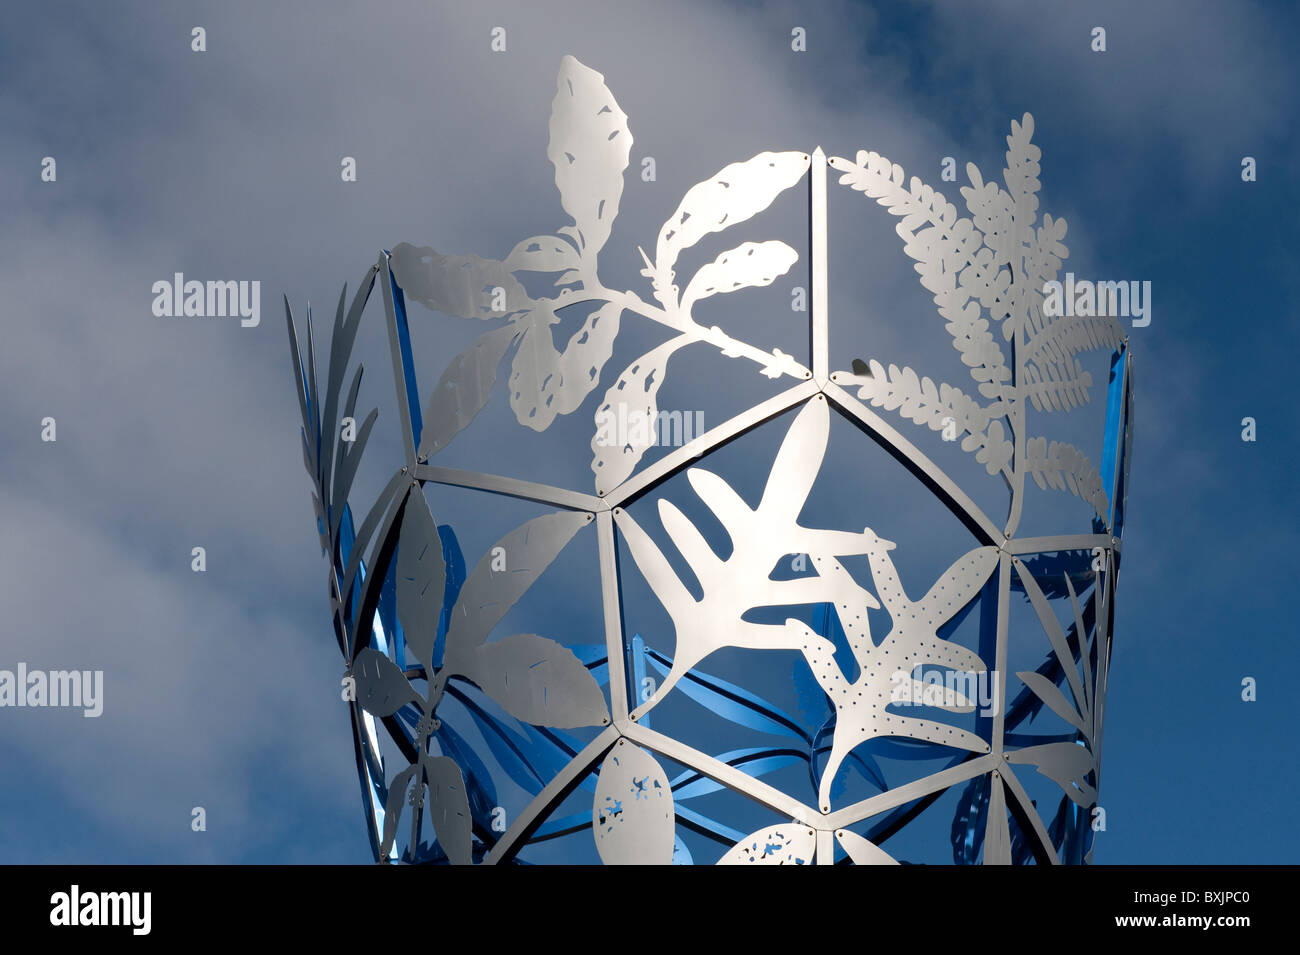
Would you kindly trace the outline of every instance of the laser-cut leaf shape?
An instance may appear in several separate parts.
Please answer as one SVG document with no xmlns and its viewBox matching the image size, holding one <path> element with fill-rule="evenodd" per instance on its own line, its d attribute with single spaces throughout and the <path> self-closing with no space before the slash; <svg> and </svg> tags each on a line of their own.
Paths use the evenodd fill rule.
<svg viewBox="0 0 1300 955">
<path fill-rule="evenodd" d="M 391 253 L 390 268 L 405 296 L 446 315 L 455 317 L 485 319 L 502 317 L 529 307 L 531 301 L 523 287 L 503 262 L 472 255 L 462 256 L 440 254 L 430 247 L 416 247 L 404 242 L 395 246 Z M 504 307 L 497 310 L 494 291 L 497 287 L 503 290 Z"/>
<path fill-rule="evenodd" d="M 1027 440 L 1022 467 L 1041 489 L 1069 490 L 1073 494 L 1091 505 L 1103 521 L 1108 520 L 1109 502 L 1099 474 L 1086 456 L 1071 444 L 1055 441 L 1048 445 L 1044 438 L 1038 437 Z"/>
<path fill-rule="evenodd" d="M 1014 566 L 1019 580 L 1038 617 L 1051 644 L 1058 664 L 1067 680 L 1074 700 L 1073 705 L 1061 695 L 1059 699 L 1048 698 L 1052 695 L 1043 684 L 1049 685 L 1060 694 L 1054 682 L 1040 672 L 1032 674 L 1030 680 L 1021 679 L 1041 700 L 1084 734 L 1090 745 L 1094 739 L 1093 714 L 1089 698 L 1089 688 L 1080 678 L 1073 653 L 1063 629 L 1036 580 L 1022 561 L 1015 559 Z M 1087 631 L 1074 594 L 1073 587 L 1066 574 L 1066 586 L 1075 616 L 1075 634 L 1079 645 L 1086 654 Z M 1084 659 L 1086 679 L 1091 683 L 1090 664 Z"/>
<path fill-rule="evenodd" d="M 339 438 L 338 402 L 346 369 L 349 362 L 362 315 L 378 271 L 377 265 L 371 267 L 362 281 L 346 314 L 343 310 L 348 288 L 345 283 L 339 299 L 332 337 L 322 425 L 322 477 L 329 477 L 329 464 L 334 458 L 335 445 Z M 362 372 L 361 365 L 356 371 L 351 392 L 345 407 L 343 418 L 352 416 Z M 324 484 L 324 498 L 329 498 L 330 485 Z"/>
<path fill-rule="evenodd" d="M 413 486 L 408 494 L 400 531 L 396 572 L 396 598 L 398 619 L 401 624 L 406 644 L 429 673 L 433 672 L 433 651 L 442 609 L 447 571 L 437 527 L 424 495 L 418 486 Z"/>
<path fill-rule="evenodd" d="M 780 625 L 752 623 L 742 617 L 756 607 L 819 604 L 832 599 L 825 580 L 816 577 L 772 582 L 768 577 L 777 560 L 790 553 L 860 554 L 873 546 L 874 536 L 797 527 L 796 522 L 824 456 L 830 416 L 824 398 L 810 400 L 794 419 L 778 453 L 758 508 L 752 510 L 717 476 L 696 467 L 686 472 L 691 485 L 722 522 L 734 545 L 729 559 L 721 560 L 690 521 L 669 501 L 659 500 L 659 514 L 663 525 L 705 592 L 698 603 L 679 579 L 656 544 L 624 510 L 614 517 L 639 569 L 672 618 L 677 642 L 669 675 L 637 712 L 649 710 L 675 686 L 682 676 L 715 651 L 726 646 L 753 649 L 802 649 L 810 640 L 834 648 L 820 636 L 807 637 Z"/>
<path fill-rule="evenodd" d="M 915 267 L 925 288 L 930 291 L 957 349 L 985 397 L 1001 397 L 1012 377 L 1004 356 L 972 296 L 987 291 L 992 282 L 1006 282 L 995 275 L 1002 265 L 988 256 L 985 269 L 974 269 L 967 263 L 978 262 L 977 249 L 988 237 L 969 219 L 959 218 L 955 207 L 940 193 L 914 177 L 905 189 L 903 169 L 877 153 L 859 150 L 856 163 L 837 156 L 829 160 L 830 166 L 843 173 L 839 181 L 885 205 L 890 213 L 901 218 L 896 230 L 905 242 L 904 251 L 917 262 Z"/>
<path fill-rule="evenodd" d="M 653 426 L 658 414 L 657 395 L 665 377 L 668 360 L 677 349 L 688 342 L 686 336 L 679 336 L 660 345 L 633 362 L 607 391 L 596 413 L 597 430 L 592 440 L 593 460 L 591 465 L 598 494 L 607 494 L 630 476 L 650 444 L 618 443 L 628 436 L 618 434 L 615 424 L 620 421 L 636 422 L 635 415 L 641 415 L 649 438 L 653 439 Z M 620 417 L 620 405 L 626 405 L 626 411 Z"/>
<path fill-rule="evenodd" d="M 513 362 L 510 380 L 511 404 L 519 423 L 540 432 L 549 427 L 555 417 L 575 411 L 598 384 L 601 371 L 611 355 L 619 328 L 622 309 L 617 303 L 607 303 L 591 311 L 581 328 L 573 334 L 562 353 L 554 347 L 550 326 L 559 321 L 551 304 L 540 304 L 527 319 L 521 320 L 526 330 Z"/>
<path fill-rule="evenodd" d="M 323 554 L 328 550 L 329 540 L 325 526 L 325 511 L 317 494 L 313 491 L 311 495 L 313 502 L 314 510 L 317 517 L 317 526 L 322 552 Z"/>
<path fill-rule="evenodd" d="M 836 830 L 836 837 L 845 851 L 856 865 L 898 865 L 897 861 L 886 852 L 873 843 L 856 833 L 846 830 Z"/>
<path fill-rule="evenodd" d="M 1044 314 L 1045 287 L 1048 282 L 1057 280 L 1063 261 L 1069 257 L 1069 250 L 1061 240 L 1067 235 L 1068 223 L 1062 218 L 1055 218 L 1045 212 L 1041 226 L 1034 229 L 1024 250 L 1024 268 L 1029 279 L 1030 305 L 1027 315 L 1026 334 L 1031 339 L 1043 330 L 1049 316 Z M 1003 329 L 1004 338 L 1009 339 L 1013 331 L 1008 322 Z"/>
<path fill-rule="evenodd" d="M 1110 316 L 1059 316 L 1051 320 L 1042 331 L 1031 337 L 1025 346 L 1028 384 L 1027 395 L 1038 411 L 1066 410 L 1091 399 L 1087 389 L 1094 383 L 1091 374 L 1083 370 L 1075 355 L 1081 352 L 1105 348 L 1116 349 L 1123 345 L 1124 333 L 1116 319 Z"/>
<path fill-rule="evenodd" d="M 750 835 L 734 846 L 718 861 L 717 865 L 812 865 L 816 849 L 816 831 L 806 826 L 794 822 L 766 828 Z"/>
<path fill-rule="evenodd" d="M 445 667 L 449 674 L 462 672 L 474 650 L 484 642 L 492 629 L 546 569 L 577 532 L 590 521 L 590 514 L 562 511 L 535 518 L 509 532 L 484 554 L 466 580 L 451 611 L 446 638 Z M 504 570 L 494 571 L 493 566 L 499 555 L 505 559 Z"/>
<path fill-rule="evenodd" d="M 573 244 L 557 236 L 535 236 L 519 242 L 505 260 L 505 266 L 512 271 L 527 271 L 552 272 L 576 269 L 581 265 L 581 258 Z"/>
<path fill-rule="evenodd" d="M 669 310 L 677 308 L 677 292 L 673 283 L 676 260 L 681 251 L 692 246 L 705 236 L 746 220 L 767 208 L 777 196 L 800 180 L 810 165 L 810 155 L 799 152 L 763 152 L 746 161 L 729 164 L 712 177 L 688 190 L 678 208 L 662 227 L 658 238 L 655 261 L 651 270 L 656 298 Z"/>
<path fill-rule="evenodd" d="M 290 352 L 302 423 L 302 433 L 306 469 L 315 482 L 319 483 L 319 471 L 315 458 L 315 432 L 312 422 L 311 406 L 316 400 L 316 396 L 309 391 L 311 387 L 309 380 L 315 377 L 314 368 L 308 369 L 304 368 L 299 340 L 294 321 L 291 304 L 285 294 L 284 299 L 287 329 L 290 343 Z"/>
<path fill-rule="evenodd" d="M 1016 674 L 1053 712 L 1086 735 L 1091 736 L 1091 730 L 1083 718 L 1069 702 L 1059 688 L 1050 680 L 1034 671 L 1021 671 Z M 1073 661 L 1069 664 L 1073 667 Z"/>
<path fill-rule="evenodd" d="M 562 728 L 598 725 L 606 721 L 608 710 L 599 684 L 573 653 L 555 641 L 532 634 L 519 634 L 484 644 L 465 658 L 460 671 L 501 705 L 509 714 L 526 723 Z"/>
<path fill-rule="evenodd" d="M 395 474 L 379 495 L 356 533 L 342 578 L 341 594 L 345 600 L 356 585 L 367 545 L 391 506 L 403 499 L 398 493 L 399 486 L 406 483 L 406 476 L 400 473 Z M 353 619 L 351 623 L 354 631 L 359 627 L 361 621 Z M 353 608 L 353 614 L 359 614 L 362 608 L 359 604 Z"/>
<path fill-rule="evenodd" d="M 461 431 L 468 426 L 489 400 L 496 381 L 498 367 L 511 343 L 519 334 L 519 330 L 513 323 L 485 332 L 448 364 L 431 394 L 423 416 L 423 429 L 418 454 L 419 461 L 426 461 L 444 448 Z"/>
<path fill-rule="evenodd" d="M 785 274 L 798 259 L 798 253 L 783 241 L 770 240 L 760 243 L 748 242 L 720 254 L 715 261 L 700 268 L 688 285 L 680 306 L 683 312 L 690 314 L 693 305 L 700 299 L 745 288 L 769 286 L 777 277 Z"/>
<path fill-rule="evenodd" d="M 1094 684 L 1091 665 L 1088 632 L 1076 594 L 1068 573 L 1062 574 L 1071 605 L 1077 644 L 1080 648 L 1079 662 L 1082 669 L 1082 681 L 1084 697 L 1079 703 L 1080 709 L 1086 719 L 1092 720 L 1097 711 L 1093 695 L 1096 688 Z M 1094 593 L 1094 600 L 1099 595 Z"/>
<path fill-rule="evenodd" d="M 976 460 L 983 464 L 990 475 L 1008 467 L 1014 454 L 1014 446 L 1006 437 L 997 416 L 1006 413 L 1007 405 L 1000 400 L 988 409 L 946 382 L 936 386 L 929 377 L 919 378 L 911 368 L 900 369 L 892 363 L 887 369 L 875 359 L 864 365 L 856 361 L 854 373 L 836 372 L 836 380 L 859 385 L 858 397 L 868 400 L 874 406 L 897 412 L 917 424 L 924 425 L 935 431 L 943 431 L 951 420 L 955 433 L 962 435 L 961 448 L 966 451 L 976 451 Z"/>
<path fill-rule="evenodd" d="M 428 805 L 437 840 L 453 865 L 472 865 L 472 823 L 465 783 L 460 769 L 452 759 L 444 756 L 436 757 L 424 753 L 421 758 L 424 778 L 428 786 Z"/>
<path fill-rule="evenodd" d="M 1009 263 L 1011 257 L 1010 234 L 1013 200 L 996 182 L 985 182 L 979 169 L 974 163 L 968 163 L 966 169 L 971 185 L 960 189 L 972 218 L 974 226 L 982 235 L 984 244 L 990 253 L 989 259 L 993 273 L 1001 272 L 1003 266 Z"/>
<path fill-rule="evenodd" d="M 911 674 L 919 665 L 938 666 L 979 676 L 987 670 L 979 654 L 937 636 L 938 630 L 976 597 L 998 564 L 998 549 L 991 546 L 976 548 L 956 560 L 923 597 L 913 602 L 906 594 L 884 542 L 866 553 L 876 591 L 891 617 L 891 630 L 877 647 L 868 634 L 860 589 L 838 562 L 811 551 L 815 568 L 839 589 L 834 604 L 860 669 L 857 680 L 850 684 L 835 661 L 833 644 L 821 639 L 802 621 L 791 619 L 785 623 L 791 633 L 804 635 L 803 652 L 815 676 L 836 707 L 837 721 L 832 747 L 820 784 L 819 801 L 824 810 L 830 808 L 831 788 L 844 759 L 861 743 L 879 737 L 904 737 L 976 752 L 988 752 L 988 744 L 976 734 L 944 723 L 908 716 L 887 709 L 894 701 L 894 672 Z M 936 707 L 960 713 L 970 703 L 959 693 L 936 701 Z"/>
<path fill-rule="evenodd" d="M 667 776 L 656 759 L 644 750 L 620 738 L 607 755 L 599 773 L 593 807 L 593 827 L 597 849 L 603 862 L 608 865 L 667 865 L 672 863 L 675 832 L 674 802 Z"/>
<path fill-rule="evenodd" d="M 555 179 L 563 208 L 574 220 L 583 254 L 595 255 L 608 239 L 613 221 L 617 214 L 632 142 L 626 116 L 605 84 L 603 75 L 587 67 L 569 54 L 561 62 L 549 126 L 550 138 L 547 154 L 555 168 Z"/>
<path fill-rule="evenodd" d="M 921 602 L 908 602 L 884 553 L 894 546 L 867 529 L 860 533 L 804 528 L 796 522 L 825 455 L 830 414 L 823 398 L 813 398 L 796 416 L 779 450 L 758 508 L 752 509 L 719 477 L 696 467 L 686 473 L 691 486 L 716 515 L 732 541 L 732 553 L 724 562 L 678 509 L 665 499 L 659 502 L 660 520 L 705 592 L 697 602 L 652 539 L 624 510 L 614 517 L 637 566 L 672 619 L 677 642 L 669 675 L 637 713 L 649 711 L 695 666 L 721 647 L 801 650 L 828 694 L 833 694 L 829 681 L 844 678 L 834 661 L 835 646 L 803 624 L 763 625 L 743 619 L 754 608 L 834 603 L 855 654 L 868 662 L 874 649 L 867 630 L 865 610 L 879 605 L 830 555 L 868 554 L 874 576 L 895 588 L 888 594 L 897 631 L 893 636 L 908 641 L 892 661 L 916 660 L 961 669 L 985 669 L 977 655 L 936 637 L 935 630 L 970 601 L 996 564 L 996 548 L 980 548 L 958 561 Z M 976 737 L 945 725 L 895 718 L 889 726 L 903 736 L 912 724 L 919 739 L 940 735 L 945 742 L 982 751 L 988 746 Z M 792 552 L 812 555 L 820 576 L 778 581 L 768 579 L 775 562 Z M 876 691 L 885 706 L 889 703 L 888 675 L 882 675 Z M 844 732 L 846 749 L 834 755 L 836 767 L 856 742 L 848 744 L 853 731 Z M 848 697 L 847 686 L 833 690 Z M 833 668 L 834 678 L 822 671 Z"/>
<path fill-rule="evenodd" d="M 421 704 L 420 699 L 402 671 L 385 655 L 374 648 L 368 647 L 358 653 L 350 671 L 356 682 L 356 696 L 358 704 L 374 716 L 380 718 L 390 716 L 407 703 Z"/>
<path fill-rule="evenodd" d="M 383 837 L 380 845 L 379 856 L 380 860 L 387 860 L 395 838 L 397 827 L 402 816 L 412 778 L 419 768 L 419 764 L 412 764 L 396 774 L 389 784 L 385 805 Z"/>
<path fill-rule="evenodd" d="M 475 750 L 445 719 L 433 734 L 444 753 L 463 768 L 462 774 L 465 778 L 472 818 L 478 824 L 486 828 L 490 827 L 494 810 L 500 804 L 491 772 Z"/>
<path fill-rule="evenodd" d="M 1084 779 L 1095 770 L 1095 758 L 1087 748 L 1074 742 L 1053 742 L 1008 752 L 1007 758 L 1010 763 L 1035 765 L 1039 773 L 1051 779 L 1058 784 L 1069 798 L 1082 808 L 1089 808 L 1096 803 L 1096 789 Z"/>
<path fill-rule="evenodd" d="M 364 451 L 378 415 L 378 409 L 373 409 L 358 430 L 356 439 L 339 459 L 332 493 L 331 510 L 332 514 L 330 532 L 332 542 L 337 540 L 344 509 Z"/>
<path fill-rule="evenodd" d="M 1025 367 L 1021 390 L 1038 411 L 1068 410 L 1086 403 L 1090 400 L 1089 389 L 1093 383 L 1090 373 L 1086 372 L 1077 360 L 1073 360 L 1060 367 L 1050 364 L 1045 366 L 1029 365 Z"/>
<path fill-rule="evenodd" d="M 1027 226 L 1033 223 L 1037 215 L 1039 203 L 1037 195 L 1041 185 L 1039 178 L 1041 149 L 1031 142 L 1034 129 L 1034 120 L 1032 114 L 1025 112 L 1020 122 L 1013 119 L 1011 123 L 1011 132 L 1006 138 L 1008 149 L 1006 153 L 1007 166 L 1002 173 L 1011 201 L 1012 220 L 1014 224 Z"/>
</svg>

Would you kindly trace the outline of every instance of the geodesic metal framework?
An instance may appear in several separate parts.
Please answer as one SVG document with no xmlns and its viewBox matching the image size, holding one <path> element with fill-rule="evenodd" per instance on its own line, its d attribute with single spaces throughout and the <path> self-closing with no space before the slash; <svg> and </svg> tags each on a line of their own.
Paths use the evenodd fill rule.
<svg viewBox="0 0 1300 955">
<path fill-rule="evenodd" d="M 951 835 L 955 862 L 1089 862 L 1132 431 L 1132 362 L 1122 328 L 1112 315 L 1050 315 L 1043 297 L 1066 255 L 1063 220 L 1037 219 L 1038 161 L 1031 116 L 1011 125 L 1003 190 L 971 165 L 965 218 L 941 195 L 873 152 L 827 159 L 822 151 L 761 153 L 690 189 L 644 259 L 655 302 L 601 284 L 596 261 L 616 216 L 631 144 L 626 118 L 598 73 L 565 56 L 552 109 L 550 155 L 564 208 L 575 224 L 519 243 L 504 261 L 445 255 L 403 244 L 383 253 L 346 309 L 346 287 L 337 304 L 325 390 L 319 388 L 309 311 L 304 356 L 287 299 L 286 310 L 321 545 L 330 558 L 330 597 L 370 838 L 377 861 L 506 863 L 544 841 L 589 830 L 605 863 L 664 863 L 689 859 L 681 827 L 723 846 L 722 862 L 887 864 L 896 861 L 882 846 L 943 793 L 962 787 Z M 979 398 L 873 359 L 835 372 L 828 353 L 827 170 L 899 218 L 897 230 L 978 388 Z M 833 414 L 851 423 L 926 486 L 976 539 L 918 601 L 910 599 L 890 556 L 896 545 L 872 532 L 802 527 L 798 518 L 822 464 Z M 676 335 L 626 368 L 598 404 L 592 450 L 595 494 L 429 463 L 489 402 L 501 361 L 513 350 L 510 403 L 520 424 L 541 432 L 594 391 L 624 315 L 658 322 Z M 799 253 L 781 241 L 744 242 L 698 270 L 683 292 L 674 282 L 678 252 L 752 217 L 805 179 L 810 196 L 809 361 L 762 350 L 694 320 L 693 305 L 707 297 L 770 284 L 793 267 Z M 602 438 L 600 426 L 619 404 L 651 420 L 672 353 L 695 343 L 750 362 L 790 386 L 638 469 L 650 442 Z M 362 367 L 342 390 L 361 317 L 376 279 L 382 290 L 405 457 L 358 527 L 347 500 L 378 411 L 354 425 Z M 578 533 L 597 536 L 604 643 L 569 646 L 537 634 L 494 635 L 494 628 Z M 814 734 L 771 701 L 707 672 L 707 660 L 725 647 L 801 654 L 830 714 Z M 435 521 L 423 486 L 461 487 L 554 508 L 508 533 L 469 570 L 452 529 Z M 1023 690 L 1010 698 L 1004 680 L 993 708 L 964 729 L 943 716 L 975 712 L 973 695 L 929 678 L 935 673 L 1005 674 L 1013 591 L 1031 604 L 1050 651 L 1037 669 L 1016 672 Z M 452 317 L 503 320 L 447 365 L 422 412 L 408 324 L 407 297 Z M 1027 435 L 1027 412 L 1065 411 L 1087 399 L 1092 382 L 1076 355 L 1111 348 L 1101 471 L 1072 445 Z M 1007 519 L 999 523 L 874 408 L 895 413 L 959 442 L 1011 494 Z M 697 599 L 628 508 L 681 473 L 731 538 L 727 559 L 672 502 L 658 499 L 658 517 L 703 591 Z M 786 414 L 795 413 L 755 507 L 703 463 L 715 450 Z M 681 693 L 734 726 L 795 742 L 712 753 L 650 726 L 650 715 Z M 1089 532 L 1051 537 L 1017 537 L 1027 480 L 1087 500 L 1095 512 Z M 625 632 L 618 541 L 673 622 L 676 648 L 670 657 Z M 725 789 L 769 809 L 780 821 L 747 834 L 686 804 Z M 548 331 L 558 310 L 578 303 L 595 309 L 561 352 Z M 763 777 L 803 759 L 816 799 L 800 799 Z M 1060 787 L 1059 809 L 1046 819 L 1020 777 L 1031 768 Z M 943 767 L 890 784 L 880 761 L 945 757 Z M 835 783 L 851 771 L 879 791 L 836 806 Z M 811 575 L 772 581 L 771 565 L 790 553 L 809 556 Z M 555 298 L 529 296 L 517 272 L 559 273 Z M 978 645 L 970 649 L 949 638 L 978 606 Z M 887 609 L 891 628 L 881 640 L 871 636 L 867 609 Z M 507 784 L 530 797 L 511 818 L 498 803 Z M 873 585 L 865 588 L 844 565 L 850 557 L 865 557 Z M 665 677 L 651 693 L 636 696 L 650 667 Z M 592 806 L 556 817 L 585 788 Z M 1054 733 L 1032 728 L 1046 711 L 1061 721 Z M 780 608 L 814 607 L 811 622 Z M 672 780 L 660 761 L 685 767 Z M 400 755 L 385 757 L 384 735 Z"/>
</svg>

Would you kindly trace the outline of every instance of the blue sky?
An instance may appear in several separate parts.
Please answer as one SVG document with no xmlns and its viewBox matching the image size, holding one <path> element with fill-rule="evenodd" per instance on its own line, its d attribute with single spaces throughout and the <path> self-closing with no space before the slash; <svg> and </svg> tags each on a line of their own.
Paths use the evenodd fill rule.
<svg viewBox="0 0 1300 955">
<path fill-rule="evenodd" d="M 1152 324 L 1130 333 L 1138 370 L 1136 441 L 1108 703 L 1101 798 L 1109 822 L 1095 853 L 1102 863 L 1294 863 L 1298 842 L 1284 818 L 1300 780 L 1285 700 L 1300 662 L 1290 622 L 1289 558 L 1297 545 L 1292 377 L 1297 346 L 1297 208 L 1295 13 L 1289 5 L 1184 3 L 650 4 L 233 3 L 172 5 L 12 2 L 0 14 L 1 282 L 4 292 L 0 395 L 3 632 L 0 665 L 105 670 L 104 717 L 54 710 L 0 710 L 0 862 L 368 862 L 321 559 L 313 529 L 279 296 L 316 303 L 319 332 L 345 280 L 353 287 L 381 250 L 400 242 L 502 258 L 518 239 L 564 225 L 545 148 L 556 67 L 567 52 L 602 73 L 630 120 L 633 164 L 602 270 L 610 287 L 644 289 L 637 254 L 690 185 L 763 149 L 877 150 L 958 200 L 956 185 L 938 181 L 943 156 L 999 178 L 1009 121 L 1032 112 L 1043 157 L 1041 208 L 1070 221 L 1068 268 L 1081 277 L 1151 281 Z M 833 184 L 832 321 L 846 317 L 841 356 L 907 361 L 959 385 L 961 369 L 882 209 Z M 448 452 L 455 466 L 485 466 L 506 448 L 521 475 L 588 490 L 585 423 L 596 396 L 551 436 L 580 453 L 548 455 L 541 437 L 512 432 L 508 404 Z M 180 270 L 192 277 L 262 281 L 261 325 L 155 318 L 150 285 Z M 372 310 L 357 350 L 368 367 L 362 403 L 381 415 L 357 493 L 373 495 L 400 454 L 381 326 Z M 426 381 L 479 330 L 431 320 L 412 332 L 427 356 Z M 465 509 L 467 554 L 530 514 L 508 508 L 479 521 Z M 753 318 L 754 339 L 779 345 L 798 335 L 774 313 Z M 799 236 L 802 208 L 767 212 L 774 234 Z M 1098 399 L 1068 426 L 1094 435 Z M 756 295 L 717 319 L 739 321 L 765 300 Z M 768 460 L 779 432 L 755 441 L 752 461 Z M 358 182 L 340 182 L 340 157 L 358 158 Z M 634 177 L 645 155 L 657 158 L 656 183 Z M 190 548 L 207 548 L 208 572 L 190 572 Z M 491 27 L 507 28 L 507 53 L 489 51 Z M 208 832 L 190 831 L 191 807 L 207 808 Z M 791 27 L 807 29 L 808 52 L 790 51 Z M 192 27 L 206 27 L 208 52 L 190 51 Z M 39 441 L 44 416 L 57 418 L 58 441 Z M 1107 28 L 1107 52 L 1090 51 L 1092 27 Z M 57 182 L 40 181 L 43 156 L 57 158 Z M 1241 702 L 1242 678 L 1258 679 L 1258 701 Z M 1241 181 L 1242 157 L 1256 158 L 1258 181 Z M 1258 441 L 1240 440 L 1245 416 L 1257 419 Z M 748 383 L 730 393 L 740 403 L 761 394 Z"/>
</svg>

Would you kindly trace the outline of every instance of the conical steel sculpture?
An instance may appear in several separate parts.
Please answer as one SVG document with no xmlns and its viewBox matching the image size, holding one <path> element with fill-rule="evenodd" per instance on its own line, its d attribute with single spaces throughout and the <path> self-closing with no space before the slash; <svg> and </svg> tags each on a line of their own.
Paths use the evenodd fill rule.
<svg viewBox="0 0 1300 955">
<path fill-rule="evenodd" d="M 1132 431 L 1132 363 L 1121 325 L 1110 315 L 1057 314 L 1047 296 L 1066 256 L 1064 220 L 1038 216 L 1039 156 L 1030 115 L 1011 124 L 1003 188 L 969 165 L 968 215 L 876 153 L 827 159 L 822 152 L 762 152 L 689 189 L 642 259 L 651 299 L 605 287 L 596 266 L 618 211 L 632 140 L 626 117 L 598 73 L 565 56 L 553 102 L 548 153 L 569 226 L 520 242 L 502 262 L 401 245 L 383 253 L 350 303 L 340 295 L 323 390 L 308 316 L 305 355 L 290 312 L 288 323 L 322 549 L 329 556 L 331 601 L 370 840 L 377 861 L 477 863 L 510 861 L 888 863 L 929 858 L 906 834 L 939 813 L 955 863 L 1091 862 L 1106 685 Z M 827 172 L 886 208 L 976 387 L 973 395 L 879 360 L 833 359 L 828 352 Z M 870 502 L 832 528 L 799 523 L 825 458 L 834 421 L 847 421 L 900 464 L 970 533 L 972 546 L 941 556 L 948 568 L 936 580 L 902 580 L 895 553 L 932 544 L 883 540 L 871 528 Z M 679 253 L 749 220 L 801 183 L 809 191 L 809 355 L 763 350 L 695 319 L 698 302 L 771 283 L 792 270 L 800 254 L 781 240 L 736 243 L 678 284 Z M 510 407 L 519 425 L 541 433 L 606 385 L 595 407 L 591 492 L 439 466 L 437 456 L 487 406 L 508 355 Z M 647 462 L 671 357 L 690 345 L 751 363 L 782 390 Z M 355 426 L 361 367 L 343 389 L 362 314 L 376 279 L 382 289 L 405 457 L 357 527 L 348 498 L 378 411 Z M 595 538 L 599 578 L 573 600 L 598 597 L 604 632 L 560 638 L 499 628 L 562 552 L 580 537 Z M 435 489 L 452 487 L 539 503 L 545 510 L 466 563 L 453 527 L 434 520 Z M 1073 445 L 1029 434 L 1030 410 L 1045 415 L 1088 402 L 1093 381 L 1077 356 L 1098 349 L 1111 355 L 1100 471 Z M 407 310 L 411 298 L 444 315 L 493 323 L 446 367 L 425 403 L 418 392 Z M 911 425 L 942 433 L 1006 486 L 1009 514 L 997 522 L 906 436 Z M 710 467 L 715 451 L 766 425 L 783 435 L 755 504 Z M 1066 536 L 1018 537 L 1028 480 L 1091 504 L 1091 526 Z M 671 335 L 614 377 L 603 374 L 622 324 L 656 322 Z M 628 616 L 633 583 L 651 592 L 671 628 L 644 635 Z M 751 675 L 781 664 L 774 697 L 717 674 L 738 659 Z M 562 351 L 551 337 L 558 311 L 579 304 L 591 311 Z M 660 492 L 677 476 L 684 480 L 700 523 Z M 529 295 L 523 273 L 556 275 L 554 297 Z M 772 573 L 792 554 L 801 574 Z M 1018 668 L 1024 646 L 1037 665 Z M 1015 611 L 1032 607 L 1032 629 Z"/>
</svg>

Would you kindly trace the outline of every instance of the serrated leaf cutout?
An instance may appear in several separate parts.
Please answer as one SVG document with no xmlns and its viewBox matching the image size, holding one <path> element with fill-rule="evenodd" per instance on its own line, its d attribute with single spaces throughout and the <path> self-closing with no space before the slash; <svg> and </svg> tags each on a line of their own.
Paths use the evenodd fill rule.
<svg viewBox="0 0 1300 955">
<path fill-rule="evenodd" d="M 958 217 L 956 208 L 942 194 L 913 177 L 908 187 L 904 187 L 904 169 L 874 152 L 860 151 L 855 164 L 839 157 L 830 162 L 841 174 L 840 183 L 869 195 L 901 220 L 895 229 L 904 241 L 904 251 L 914 259 L 923 286 L 931 292 L 959 353 L 986 397 L 1001 397 L 1012 376 L 1003 354 L 971 296 L 988 292 L 976 281 L 980 273 L 968 268 L 984 237 L 970 219 Z"/>
<path fill-rule="evenodd" d="M 995 416 L 1007 406 L 1000 401 L 989 409 L 947 383 L 936 386 L 929 377 L 918 378 L 915 371 L 892 364 L 886 369 L 879 361 L 871 359 L 863 373 L 838 372 L 836 376 L 859 386 L 858 397 L 868 400 L 874 406 L 897 412 L 918 425 L 924 425 L 935 431 L 943 431 L 951 423 L 956 432 L 964 436 L 961 443 L 963 450 L 976 452 L 977 459 L 991 475 L 1009 466 L 1014 453 L 1013 443 L 1005 438 L 1002 426 Z"/>
<path fill-rule="evenodd" d="M 1077 497 L 1092 505 L 1097 515 L 1105 522 L 1108 518 L 1108 498 L 1099 474 L 1088 458 L 1071 444 L 1054 441 L 1048 444 L 1044 438 L 1038 437 L 1027 441 L 1023 466 L 1027 474 L 1032 477 L 1040 489 L 1068 490 Z"/>
</svg>

